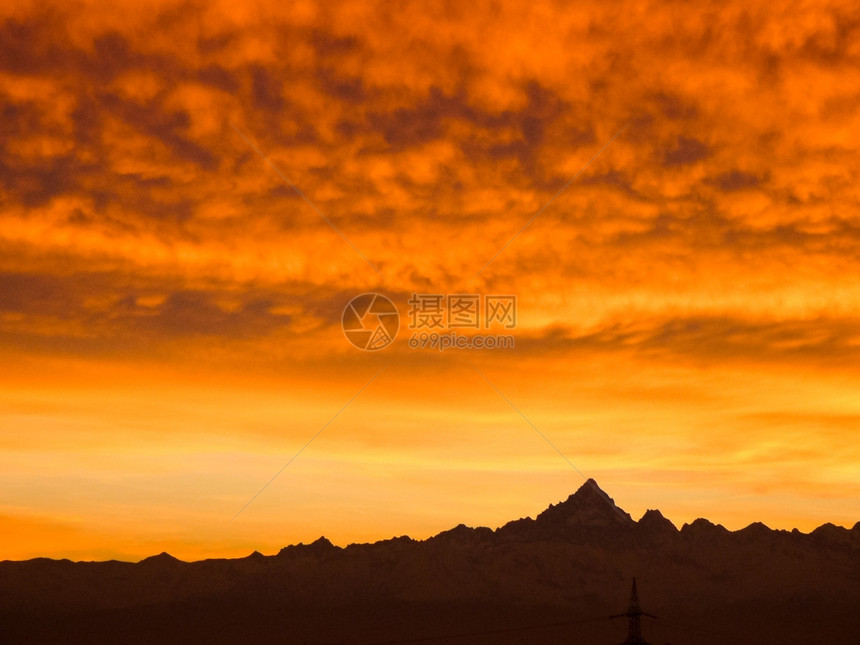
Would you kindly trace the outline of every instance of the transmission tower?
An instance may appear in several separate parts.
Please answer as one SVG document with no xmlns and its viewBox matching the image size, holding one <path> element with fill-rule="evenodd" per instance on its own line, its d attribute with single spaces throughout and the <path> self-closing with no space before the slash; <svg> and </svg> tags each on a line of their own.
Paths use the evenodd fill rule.
<svg viewBox="0 0 860 645">
<path fill-rule="evenodd" d="M 656 618 L 656 617 L 641 610 L 639 603 L 636 581 L 634 576 L 632 584 L 631 594 L 629 607 L 625 613 L 612 616 L 611 618 L 628 617 L 628 634 L 627 639 L 620 645 L 649 645 L 643 638 L 641 632 L 641 616 L 647 616 L 651 618 Z"/>
</svg>

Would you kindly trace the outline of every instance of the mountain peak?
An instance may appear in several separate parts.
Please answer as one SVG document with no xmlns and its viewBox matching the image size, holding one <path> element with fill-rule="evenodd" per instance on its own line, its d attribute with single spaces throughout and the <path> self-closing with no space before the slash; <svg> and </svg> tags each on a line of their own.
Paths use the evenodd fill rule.
<svg viewBox="0 0 860 645">
<path fill-rule="evenodd" d="M 581 511 L 585 509 L 593 509 L 598 512 L 603 513 L 609 511 L 625 524 L 633 521 L 629 515 L 614 503 L 614 499 L 601 489 L 594 479 L 589 478 L 574 494 L 570 495 L 566 501 L 552 508 L 559 508 L 566 507 L 570 510 Z"/>
<path fill-rule="evenodd" d="M 535 518 L 535 527 L 541 534 L 556 537 L 576 538 L 598 533 L 605 536 L 619 529 L 629 528 L 635 524 L 634 520 L 624 511 L 615 504 L 613 499 L 601 489 L 593 479 L 588 479 L 579 489 L 566 500 L 556 505 L 552 505 Z"/>
<path fill-rule="evenodd" d="M 278 555 L 283 557 L 288 556 L 294 557 L 301 553 L 321 557 L 337 553 L 341 551 L 340 547 L 336 546 L 323 536 L 308 544 L 302 543 L 285 547 L 280 550 Z"/>
<path fill-rule="evenodd" d="M 845 527 L 836 525 L 829 522 L 818 527 L 811 532 L 810 536 L 814 539 L 846 545 L 852 543 L 852 530 L 846 529 Z"/>
<path fill-rule="evenodd" d="M 473 545 L 492 538 L 493 533 L 491 529 L 485 527 L 471 528 L 462 523 L 455 527 L 431 537 L 428 541 L 438 542 L 447 545 L 459 544 L 462 545 Z"/>
<path fill-rule="evenodd" d="M 704 518 L 697 518 L 691 523 L 683 525 L 680 532 L 685 539 L 698 540 L 705 542 L 723 539 L 731 534 L 725 527 L 720 524 L 715 524 Z"/>
<path fill-rule="evenodd" d="M 614 506 L 615 506 L 614 501 L 606 492 L 602 490 L 596 481 L 592 478 L 588 478 L 569 499 L 575 498 L 588 499 L 600 499 Z"/>
<path fill-rule="evenodd" d="M 658 510 L 649 508 L 637 523 L 639 528 L 650 534 L 673 535 L 679 532 L 677 527 Z"/>
<path fill-rule="evenodd" d="M 170 564 L 178 563 L 182 562 L 173 556 L 166 552 L 163 552 L 157 555 L 150 556 L 140 561 L 139 564 Z"/>
</svg>

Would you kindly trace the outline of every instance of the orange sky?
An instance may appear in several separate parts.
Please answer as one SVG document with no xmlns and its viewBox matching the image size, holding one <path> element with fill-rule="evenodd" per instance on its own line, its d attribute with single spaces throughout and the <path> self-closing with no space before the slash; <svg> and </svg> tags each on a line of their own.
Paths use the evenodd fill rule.
<svg viewBox="0 0 860 645">
<path fill-rule="evenodd" d="M 636 3 L 411 3 L 400 8 L 368 2 L 262 3 L 149 1 L 128 4 L 17 2 L 0 10 L 0 558 L 136 559 L 165 550 L 183 558 L 246 555 L 325 535 L 340 545 L 407 534 L 420 539 L 461 522 L 494 527 L 563 499 L 584 480 L 531 426 L 635 516 L 657 506 L 679 525 L 702 515 L 736 530 L 757 519 L 775 527 L 809 530 L 826 521 L 850 526 L 860 518 L 860 111 L 860 10 L 851 2 Z M 408 347 L 407 299 L 411 293 L 516 294 L 515 349 L 430 351 Z M 402 314 L 400 335 L 391 346 L 372 354 L 354 349 L 341 333 L 341 312 L 352 297 L 366 291 L 387 294 Z M 240 514 L 235 514 L 366 384 L 364 391 Z M 579 176 L 506 248 L 506 244 L 580 170 Z M 301 189 L 312 209 L 278 174 Z"/>
</svg>

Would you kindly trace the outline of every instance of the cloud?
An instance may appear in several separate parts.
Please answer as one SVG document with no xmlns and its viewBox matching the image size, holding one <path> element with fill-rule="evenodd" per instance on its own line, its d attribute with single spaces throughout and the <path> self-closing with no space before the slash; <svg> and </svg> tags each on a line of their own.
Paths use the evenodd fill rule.
<svg viewBox="0 0 860 645">
<path fill-rule="evenodd" d="M 710 154 L 706 144 L 696 139 L 680 136 L 673 148 L 664 153 L 663 160 L 664 164 L 670 166 L 681 166 L 691 164 L 704 159 Z"/>
<path fill-rule="evenodd" d="M 540 386 L 558 398 L 541 402 L 571 427 L 620 427 L 690 438 L 700 429 L 684 402 L 710 405 L 734 395 L 732 375 L 772 373 L 818 384 L 806 393 L 815 419 L 833 373 L 850 381 L 856 375 L 860 297 L 860 191 L 857 180 L 860 22 L 852 3 L 832 0 L 811 7 L 710 2 L 686 12 L 666 3 L 422 3 L 378 9 L 364 2 L 266 4 L 163 2 L 118 6 L 92 0 L 77 4 L 22 2 L 0 8 L 0 353 L 6 361 L 156 362 L 185 374 L 219 370 L 287 383 L 357 391 L 371 362 L 388 356 L 399 369 L 415 368 L 391 390 L 385 404 L 401 411 L 430 386 L 420 379 L 449 378 L 458 397 L 471 382 L 460 371 L 469 359 L 499 370 L 514 392 Z M 373 357 L 352 351 L 338 328 L 343 306 L 354 294 L 383 291 L 404 309 L 410 293 L 515 293 L 520 299 L 515 351 L 503 354 L 416 356 L 401 343 Z M 684 462 L 668 440 L 653 447 L 652 472 L 706 471 L 723 483 L 710 461 Z M 660 416 L 623 416 L 613 398 L 659 402 Z M 760 391 L 740 394 L 734 404 L 764 413 L 774 402 Z M 572 383 L 584 384 L 583 417 L 565 411 Z M 422 399 L 417 416 L 435 411 L 434 401 Z M 774 433 L 780 422 L 762 415 L 761 423 Z M 474 419 L 453 404 L 445 413 Z M 714 454 L 733 457 L 734 444 Z"/>
<path fill-rule="evenodd" d="M 637 321 L 621 320 L 613 324 L 590 330 L 572 327 L 555 326 L 534 332 L 516 334 L 517 353 L 524 356 L 539 355 L 547 359 L 565 360 L 578 355 L 616 353 L 668 365 L 685 364 L 717 366 L 721 365 L 748 364 L 763 367 L 782 364 L 796 368 L 836 368 L 853 372 L 860 348 L 857 320 L 819 318 L 787 320 L 753 320 L 720 316 L 693 315 L 682 318 L 659 319 L 644 317 Z"/>
<path fill-rule="evenodd" d="M 178 239 L 196 240 L 199 246 L 240 233 L 232 223 L 253 218 L 255 231 L 241 242 L 251 247 L 261 231 L 296 227 L 315 218 L 296 198 L 228 126 L 241 125 L 304 192 L 345 231 L 371 238 L 365 245 L 393 275 L 426 274 L 434 252 L 416 253 L 409 241 L 430 231 L 443 219 L 446 226 L 481 223 L 483 233 L 470 251 L 488 258 L 629 118 L 632 125 L 544 217 L 564 219 L 561 237 L 580 236 L 597 224 L 623 238 L 650 226 L 655 235 L 671 219 L 688 222 L 690 231 L 704 223 L 702 210 L 742 227 L 804 226 L 821 218 L 821 206 L 787 187 L 805 162 L 786 123 L 798 132 L 819 122 L 818 117 L 776 113 L 779 97 L 792 89 L 788 78 L 767 81 L 757 96 L 746 89 L 778 61 L 803 60 L 814 66 L 839 53 L 829 19 L 798 25 L 789 14 L 743 16 L 734 8 L 710 9 L 728 32 L 748 36 L 744 50 L 732 49 L 733 39 L 708 32 L 704 18 L 692 15 L 673 28 L 665 12 L 653 7 L 647 28 L 634 30 L 631 23 L 594 6 L 535 30 L 529 24 L 547 9 L 505 8 L 493 20 L 493 30 L 560 56 L 552 66 L 530 53 L 535 47 L 506 49 L 493 61 L 483 46 L 488 27 L 478 13 L 434 17 L 431 32 L 412 27 L 408 36 L 381 39 L 375 30 L 414 23 L 414 14 L 394 12 L 386 19 L 344 3 L 317 15 L 263 17 L 252 37 L 247 17 L 209 9 L 204 26 L 188 34 L 189 5 L 156 7 L 151 17 L 132 16 L 135 29 L 81 15 L 34 13 L 7 19 L 4 61 L 20 87 L 36 81 L 64 97 L 65 111 L 48 110 L 44 94 L 10 98 L 7 110 L 17 122 L 12 146 L 31 146 L 52 119 L 65 154 L 3 155 L 7 196 L 35 218 L 54 201 L 74 195 L 83 201 L 67 232 L 71 240 L 80 229 L 112 231 L 119 223 L 139 236 L 152 231 L 168 244 Z M 462 251 L 437 264 L 436 276 L 467 274 Z M 702 234 L 674 238 L 677 253 L 697 253 Z M 776 28 L 799 35 L 774 50 Z M 825 121 L 851 119 L 850 110 L 830 108 Z M 827 95 L 827 105 L 850 105 L 850 93 L 840 99 Z M 741 235 L 727 235 L 720 242 L 730 252 Z M 384 249 L 373 238 L 378 231 L 389 231 Z M 611 195 L 596 202 L 587 186 Z M 820 186 L 835 184 L 819 169 Z M 576 37 L 576 51 L 561 45 Z M 770 238 L 785 247 L 785 235 Z M 836 4 L 827 15 L 842 16 Z M 766 125 L 757 114 L 775 118 Z M 737 104 L 755 107 L 740 113 Z M 635 47 L 638 59 L 625 55 Z"/>
</svg>

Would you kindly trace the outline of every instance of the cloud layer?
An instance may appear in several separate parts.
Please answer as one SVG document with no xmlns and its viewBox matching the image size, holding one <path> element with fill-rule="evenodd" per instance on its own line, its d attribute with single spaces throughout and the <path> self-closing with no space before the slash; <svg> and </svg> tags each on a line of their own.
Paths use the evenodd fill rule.
<svg viewBox="0 0 860 645">
<path fill-rule="evenodd" d="M 144 365 L 192 380 L 243 378 L 344 394 L 343 402 L 313 409 L 321 424 L 369 378 L 378 358 L 353 353 L 340 331 L 340 313 L 353 294 L 386 292 L 405 313 L 409 293 L 510 293 L 519 296 L 516 351 L 443 356 L 410 351 L 403 336 L 384 354 L 402 371 L 385 396 L 408 426 L 434 406 L 420 394 L 442 377 L 469 389 L 483 386 L 463 366 L 479 363 L 534 415 L 541 416 L 571 449 L 588 451 L 587 432 L 620 432 L 638 421 L 613 414 L 621 396 L 652 397 L 661 412 L 640 430 L 658 439 L 640 456 L 647 470 L 721 474 L 681 446 L 696 434 L 697 414 L 678 401 L 685 380 L 694 380 L 697 400 L 730 400 L 720 417 L 739 442 L 755 417 L 776 453 L 787 455 L 780 410 L 793 386 L 804 401 L 793 440 L 807 447 L 819 469 L 808 489 L 823 495 L 845 485 L 844 513 L 857 515 L 859 498 L 846 482 L 858 455 L 824 456 L 848 436 L 821 430 L 856 414 L 860 309 L 860 155 L 860 11 L 852 2 L 800 3 L 656 3 L 421 3 L 382 8 L 362 2 L 248 4 L 156 1 L 124 6 L 102 3 L 17 3 L 0 11 L 0 356 L 22 374 L 43 361 L 86 371 L 94 397 L 110 370 Z M 787 472 L 757 471 L 755 461 L 737 472 L 736 485 L 802 487 Z M 635 468 L 626 453 L 591 464 L 626 491 Z M 34 510 L 55 516 L 57 507 L 23 493 L 0 499 L 0 515 Z M 46 407 L 63 392 L 53 376 L 42 384 L 8 377 L 11 392 L 42 391 Z M 219 429 L 236 455 L 263 449 L 242 444 L 243 425 Z M 466 402 L 446 407 L 447 421 L 484 419 Z M 2 422 L 9 439 L 33 421 L 10 411 Z M 574 385 L 592 394 L 582 409 L 564 403 Z M 532 503 L 573 485 L 560 478 L 549 493 L 535 483 Z M 719 448 L 723 463 L 737 457 L 741 442 Z M 59 435 L 60 416 L 42 427 L 46 441 Z M 744 396 L 732 389 L 738 374 L 750 384 Z M 513 459 L 487 456 L 489 462 L 517 470 Z M 474 472 L 452 487 L 481 486 Z M 424 462 L 419 450 L 402 458 L 418 468 Z M 802 494 L 788 506 L 807 518 Z M 620 391 L 612 384 L 619 372 L 632 375 Z M 497 498 L 498 518 L 516 511 Z M 774 501 L 772 517 L 792 516 Z M 680 499 L 654 484 L 657 497 Z M 775 372 L 790 377 L 771 389 Z M 374 535 L 370 519 L 358 534 Z M 42 526 L 28 515 L 22 526 Z M 492 430 L 474 430 L 488 442 Z M 552 396 L 533 390 L 539 381 Z"/>
</svg>

